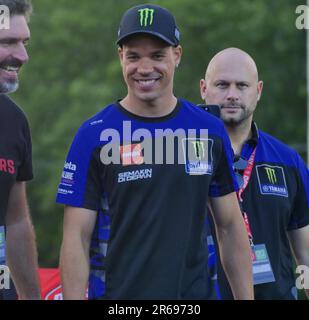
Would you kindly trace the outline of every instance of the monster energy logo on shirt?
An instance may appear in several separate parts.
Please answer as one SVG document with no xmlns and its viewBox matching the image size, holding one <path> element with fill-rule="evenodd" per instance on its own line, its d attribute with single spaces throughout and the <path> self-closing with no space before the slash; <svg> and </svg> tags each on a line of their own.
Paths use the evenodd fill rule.
<svg viewBox="0 0 309 320">
<path fill-rule="evenodd" d="M 205 157 L 205 153 L 204 144 L 202 141 L 191 141 L 193 145 L 196 157 L 201 160 L 201 159 Z"/>
<path fill-rule="evenodd" d="M 266 164 L 256 165 L 257 176 L 261 194 L 264 195 L 274 195 L 279 196 L 288 197 L 288 192 L 286 180 L 284 171 L 283 167 L 279 166 L 271 166 Z"/>
<path fill-rule="evenodd" d="M 153 22 L 154 13 L 154 9 L 145 8 L 138 10 L 138 11 L 140 15 L 140 25 L 143 27 L 151 26 Z"/>
<path fill-rule="evenodd" d="M 187 174 L 194 175 L 200 175 L 209 174 L 209 175 L 213 173 L 213 167 L 212 150 L 214 141 L 212 139 L 202 138 L 198 139 L 192 138 L 186 138 L 182 140 L 183 148 L 183 152 L 185 160 L 185 170 Z"/>
<path fill-rule="evenodd" d="M 277 183 L 276 174 L 274 169 L 267 167 L 265 167 L 265 170 L 269 181 L 273 184 Z"/>
</svg>

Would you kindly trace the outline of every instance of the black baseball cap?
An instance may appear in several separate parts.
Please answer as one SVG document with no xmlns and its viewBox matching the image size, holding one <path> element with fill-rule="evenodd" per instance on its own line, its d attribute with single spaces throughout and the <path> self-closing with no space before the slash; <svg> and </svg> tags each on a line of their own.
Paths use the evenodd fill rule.
<svg viewBox="0 0 309 320">
<path fill-rule="evenodd" d="M 174 16 L 166 9 L 156 5 L 148 4 L 145 4 L 137 6 L 131 8 L 125 12 L 121 20 L 118 32 L 117 44 L 121 45 L 127 37 L 137 34 L 142 33 L 150 34 L 159 38 L 171 45 L 176 47 L 179 43 L 180 38 L 180 34 L 178 29 L 176 23 Z"/>
</svg>

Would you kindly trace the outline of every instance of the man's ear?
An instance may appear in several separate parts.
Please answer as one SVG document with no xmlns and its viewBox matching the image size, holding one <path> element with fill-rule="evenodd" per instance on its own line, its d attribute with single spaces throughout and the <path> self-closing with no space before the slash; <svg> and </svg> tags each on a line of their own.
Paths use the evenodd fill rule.
<svg viewBox="0 0 309 320">
<path fill-rule="evenodd" d="M 123 49 L 122 47 L 118 47 L 118 54 L 120 61 L 121 65 L 123 62 L 123 58 L 124 54 Z"/>
<path fill-rule="evenodd" d="M 179 45 L 176 47 L 175 47 L 173 51 L 174 51 L 175 59 L 175 66 L 178 67 L 181 61 L 182 53 L 183 51 L 181 46 Z"/>
<path fill-rule="evenodd" d="M 203 101 L 205 101 L 206 97 L 206 90 L 207 88 L 205 79 L 201 79 L 200 82 L 200 94 Z"/>
<path fill-rule="evenodd" d="M 259 101 L 261 97 L 263 88 L 263 81 L 259 81 L 257 87 L 257 92 L 258 96 L 257 97 L 257 101 Z"/>
</svg>

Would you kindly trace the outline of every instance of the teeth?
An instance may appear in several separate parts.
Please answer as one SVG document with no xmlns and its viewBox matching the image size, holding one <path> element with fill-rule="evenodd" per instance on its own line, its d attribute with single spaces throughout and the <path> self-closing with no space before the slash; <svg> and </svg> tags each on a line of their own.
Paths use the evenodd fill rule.
<svg viewBox="0 0 309 320">
<path fill-rule="evenodd" d="M 5 67 L 0 68 L 2 69 L 10 72 L 14 71 L 12 72 L 17 72 L 18 70 L 18 68 L 17 67 L 7 66 Z"/>
<path fill-rule="evenodd" d="M 151 84 L 155 82 L 155 80 L 139 80 L 140 83 L 146 85 Z"/>
</svg>

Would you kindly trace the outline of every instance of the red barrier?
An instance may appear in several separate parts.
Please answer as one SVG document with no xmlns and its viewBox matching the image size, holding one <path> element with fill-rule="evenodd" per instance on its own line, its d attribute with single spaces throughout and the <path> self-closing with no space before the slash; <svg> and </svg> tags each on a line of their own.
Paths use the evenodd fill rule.
<svg viewBox="0 0 309 320">
<path fill-rule="evenodd" d="M 50 269 L 40 268 L 39 271 L 39 275 L 41 287 L 41 295 L 43 300 L 62 300 L 63 298 L 62 293 L 62 289 L 59 269 Z"/>
</svg>

